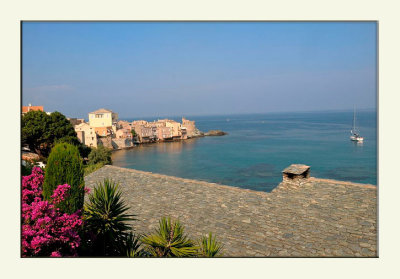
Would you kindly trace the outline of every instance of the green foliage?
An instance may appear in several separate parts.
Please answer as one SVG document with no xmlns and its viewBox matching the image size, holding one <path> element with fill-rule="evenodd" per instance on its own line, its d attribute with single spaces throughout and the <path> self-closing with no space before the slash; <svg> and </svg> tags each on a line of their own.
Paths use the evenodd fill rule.
<svg viewBox="0 0 400 279">
<path fill-rule="evenodd" d="M 131 258 L 134 257 L 150 257 L 151 255 L 144 249 L 142 244 L 141 239 L 142 236 L 133 234 L 131 231 L 126 237 L 121 248 L 121 256 L 126 256 Z"/>
<path fill-rule="evenodd" d="M 219 242 L 217 241 L 215 237 L 213 237 L 211 231 L 208 236 L 208 237 L 203 236 L 201 240 L 200 250 L 199 252 L 200 256 L 207 257 L 215 257 L 220 256 L 223 245 Z"/>
<path fill-rule="evenodd" d="M 134 129 L 131 129 L 132 138 L 135 138 L 137 135 Z"/>
<path fill-rule="evenodd" d="M 133 215 L 126 214 L 129 209 L 121 198 L 121 193 L 118 188 L 118 184 L 106 178 L 102 183 L 98 183 L 93 193 L 88 196 L 89 202 L 85 203 L 83 215 L 87 230 L 95 235 L 95 239 L 92 246 L 92 253 L 97 256 L 121 256 L 122 252 L 126 257 L 127 251 L 120 248 L 127 245 L 130 247 L 129 254 L 136 253 L 134 252 L 136 245 L 133 240 L 129 235 L 130 228 L 127 222 L 135 220 Z"/>
<path fill-rule="evenodd" d="M 57 112 L 54 112 L 49 115 L 50 121 L 49 123 L 50 135 L 54 140 L 63 138 L 64 137 L 73 137 L 77 138 L 76 133 L 71 123 L 64 115 L 59 112 L 55 111 Z"/>
<path fill-rule="evenodd" d="M 58 112 L 54 112 L 49 115 L 41 111 L 30 111 L 22 117 L 21 129 L 22 145 L 27 144 L 31 150 L 42 156 L 47 157 L 56 140 L 58 140 L 67 137 L 77 138 L 76 133 L 71 123 L 66 118 L 64 115 Z"/>
<path fill-rule="evenodd" d="M 149 235 L 142 238 L 142 242 L 147 245 L 147 248 L 151 255 L 157 257 L 193 257 L 198 255 L 198 247 L 196 247 L 193 241 L 189 239 L 184 233 L 184 227 L 180 224 L 179 220 L 172 222 L 170 218 L 166 219 L 164 216 L 159 222 L 159 227 L 154 234 Z"/>
<path fill-rule="evenodd" d="M 99 169 L 105 165 L 102 163 L 98 163 L 93 165 L 91 164 L 85 165 L 84 168 L 84 174 L 85 176 Z"/>
<path fill-rule="evenodd" d="M 89 160 L 89 164 L 94 165 L 99 163 L 103 163 L 104 165 L 108 164 L 112 164 L 111 155 L 111 150 L 107 148 L 102 145 L 100 145 L 96 148 L 92 148 L 88 158 Z"/>
<path fill-rule="evenodd" d="M 54 143 L 56 144 L 59 143 L 67 143 L 78 146 L 79 145 L 81 144 L 77 137 L 71 136 L 64 136 L 64 137 L 57 139 L 56 139 Z"/>
<path fill-rule="evenodd" d="M 68 143 L 77 146 L 80 154 L 82 158 L 87 158 L 90 153 L 92 150 L 91 148 L 81 143 L 77 137 L 75 136 L 66 136 L 55 140 L 54 144 L 61 143 Z"/>
<path fill-rule="evenodd" d="M 39 111 L 30 111 L 22 117 L 21 129 L 22 145 L 26 144 L 29 146 L 30 150 L 35 151 L 39 154 L 41 154 L 40 148 L 46 148 L 50 140 L 49 135 L 47 131 L 49 127 L 50 120 L 48 116 L 45 112 Z"/>
<path fill-rule="evenodd" d="M 21 172 L 22 176 L 26 176 L 31 175 L 33 166 L 34 165 L 27 162 L 25 167 L 22 163 L 21 166 Z"/>
<path fill-rule="evenodd" d="M 71 186 L 71 187 L 68 197 L 58 205 L 61 211 L 70 214 L 82 209 L 84 200 L 84 174 L 82 160 L 79 154 L 78 149 L 76 146 L 66 143 L 58 143 L 52 150 L 49 156 L 45 170 L 45 177 L 43 185 L 43 196 L 45 200 L 50 200 L 54 190 L 56 189 L 58 185 L 67 184 Z"/>
</svg>

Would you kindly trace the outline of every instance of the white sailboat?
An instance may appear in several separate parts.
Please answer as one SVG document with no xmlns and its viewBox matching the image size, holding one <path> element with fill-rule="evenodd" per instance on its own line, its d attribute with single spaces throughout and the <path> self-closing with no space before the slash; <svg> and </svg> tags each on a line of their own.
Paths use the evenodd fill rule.
<svg viewBox="0 0 400 279">
<path fill-rule="evenodd" d="M 363 142 L 364 138 L 360 136 L 360 135 L 356 127 L 356 114 L 355 109 L 354 107 L 353 120 L 353 127 L 351 131 L 351 133 L 350 140 L 352 141 Z"/>
</svg>

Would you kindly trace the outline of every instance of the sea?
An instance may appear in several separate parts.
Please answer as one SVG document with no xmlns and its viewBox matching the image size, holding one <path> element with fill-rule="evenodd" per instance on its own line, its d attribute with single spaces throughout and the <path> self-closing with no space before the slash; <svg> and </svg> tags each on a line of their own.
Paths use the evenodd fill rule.
<svg viewBox="0 0 400 279">
<path fill-rule="evenodd" d="M 357 112 L 356 124 L 365 142 L 359 143 L 350 141 L 350 132 L 353 122 L 353 111 L 277 113 L 211 116 L 186 116 L 187 119 L 195 120 L 196 127 L 203 132 L 210 130 L 222 130 L 229 134 L 224 136 L 204 137 L 175 142 L 166 142 L 140 145 L 128 150 L 121 150 L 114 152 L 112 156 L 113 164 L 117 166 L 158 173 L 179 177 L 199 180 L 259 191 L 271 192 L 282 180 L 282 170 L 292 164 L 305 164 L 311 167 L 310 174 L 315 177 L 332 179 L 377 185 L 377 112 L 370 110 Z M 168 117 L 180 122 L 180 117 Z M 151 121 L 156 118 L 146 118 Z M 135 119 L 124 119 L 130 121 Z"/>
</svg>

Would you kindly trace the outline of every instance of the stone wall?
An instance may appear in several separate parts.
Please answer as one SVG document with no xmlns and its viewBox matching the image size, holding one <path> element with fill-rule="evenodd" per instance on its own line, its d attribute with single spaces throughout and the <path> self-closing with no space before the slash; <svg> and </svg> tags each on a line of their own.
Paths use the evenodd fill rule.
<svg viewBox="0 0 400 279">
<path fill-rule="evenodd" d="M 112 145 L 113 149 L 123 149 L 133 147 L 133 143 L 132 139 L 126 138 L 122 138 L 116 139 L 118 138 L 113 138 L 112 141 Z"/>
<path fill-rule="evenodd" d="M 111 137 L 99 137 L 98 140 L 98 145 L 102 145 L 107 148 L 113 149 L 113 147 Z"/>
<path fill-rule="evenodd" d="M 107 148 L 113 149 L 116 150 L 121 149 L 130 148 L 134 146 L 132 139 L 128 139 L 120 138 L 120 139 L 108 137 L 100 137 L 102 138 L 98 138 L 98 144 L 100 144 Z"/>
</svg>

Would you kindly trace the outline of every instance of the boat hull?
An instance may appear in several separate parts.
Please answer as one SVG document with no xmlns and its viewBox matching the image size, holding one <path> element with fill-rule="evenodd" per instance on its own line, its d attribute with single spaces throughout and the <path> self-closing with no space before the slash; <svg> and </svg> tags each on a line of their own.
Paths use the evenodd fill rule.
<svg viewBox="0 0 400 279">
<path fill-rule="evenodd" d="M 351 136 L 350 139 L 352 141 L 362 142 L 363 141 L 363 137 L 361 137 Z"/>
</svg>

